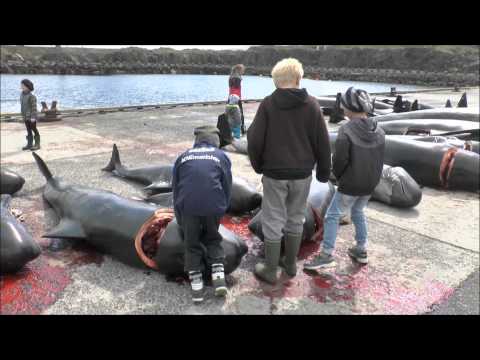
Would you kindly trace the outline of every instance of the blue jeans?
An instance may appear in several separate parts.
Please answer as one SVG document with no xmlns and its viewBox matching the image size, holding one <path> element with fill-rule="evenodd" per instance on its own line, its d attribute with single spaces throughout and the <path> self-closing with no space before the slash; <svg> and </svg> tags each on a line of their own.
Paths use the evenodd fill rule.
<svg viewBox="0 0 480 360">
<path fill-rule="evenodd" d="M 364 210 L 370 198 L 370 195 L 364 196 L 352 196 L 343 194 L 337 190 L 327 210 L 324 220 L 324 228 L 322 252 L 328 254 L 332 254 L 334 250 L 339 223 L 342 216 L 346 214 L 349 209 L 351 210 L 351 219 L 355 228 L 355 238 L 357 246 L 360 250 L 366 250 L 367 240 L 367 225 L 366 218 L 364 214 Z"/>
</svg>

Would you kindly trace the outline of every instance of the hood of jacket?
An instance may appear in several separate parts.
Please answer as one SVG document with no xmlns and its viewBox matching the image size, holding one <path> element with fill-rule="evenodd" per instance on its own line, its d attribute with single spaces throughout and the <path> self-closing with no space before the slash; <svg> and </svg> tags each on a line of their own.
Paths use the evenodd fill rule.
<svg viewBox="0 0 480 360">
<path fill-rule="evenodd" d="M 277 89 L 273 92 L 272 97 L 273 104 L 280 109 L 286 110 L 298 107 L 306 103 L 308 98 L 308 94 L 305 88 L 301 89 L 292 88 L 290 89 Z"/>
<path fill-rule="evenodd" d="M 381 129 L 377 127 L 377 123 L 374 119 L 370 118 L 361 118 L 351 119 L 348 124 L 348 129 L 349 127 L 350 132 L 360 139 L 367 142 L 373 142 L 379 139 L 379 136 L 381 136 Z"/>
</svg>

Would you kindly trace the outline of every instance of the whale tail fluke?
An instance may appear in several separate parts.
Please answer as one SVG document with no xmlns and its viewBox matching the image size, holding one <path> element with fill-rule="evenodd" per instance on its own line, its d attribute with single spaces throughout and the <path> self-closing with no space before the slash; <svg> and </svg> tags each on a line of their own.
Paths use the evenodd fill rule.
<svg viewBox="0 0 480 360">
<path fill-rule="evenodd" d="M 117 147 L 115 143 L 113 146 L 111 158 L 109 164 L 101 170 L 111 172 L 121 167 L 122 166 L 121 164 L 119 152 Z"/>
<path fill-rule="evenodd" d="M 34 152 L 32 152 L 32 154 L 41 172 L 48 182 L 50 182 L 53 178 L 53 176 L 50 171 L 48 167 L 41 157 Z"/>
</svg>

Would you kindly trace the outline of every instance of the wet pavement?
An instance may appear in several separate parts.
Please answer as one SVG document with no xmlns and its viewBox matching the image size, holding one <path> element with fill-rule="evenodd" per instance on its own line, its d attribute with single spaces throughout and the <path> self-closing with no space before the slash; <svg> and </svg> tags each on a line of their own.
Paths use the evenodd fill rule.
<svg viewBox="0 0 480 360">
<path fill-rule="evenodd" d="M 0 277 L 0 313 L 5 314 L 356 314 L 405 314 L 444 313 L 478 313 L 478 298 L 471 295 L 478 287 L 479 249 L 479 194 L 425 188 L 422 202 L 416 209 L 402 210 L 371 202 L 367 211 L 369 222 L 369 265 L 362 267 L 352 264 L 345 251 L 353 242 L 353 225 L 342 226 L 339 233 L 336 268 L 317 273 L 300 272 L 295 279 L 283 279 L 276 287 L 259 283 L 252 274 L 255 263 L 261 260 L 263 244 L 249 233 L 247 226 L 249 217 L 225 217 L 222 223 L 247 241 L 249 251 L 236 271 L 227 277 L 230 292 L 225 299 L 215 299 L 210 287 L 204 304 L 195 306 L 191 303 L 188 284 L 180 279 L 169 279 L 154 271 L 129 267 L 80 243 L 68 244 L 63 248 L 40 236 L 56 223 L 55 215 L 41 197 L 44 180 L 37 168 L 30 153 L 20 150 L 25 140 L 24 126 L 17 123 L 1 123 L 1 164 L 21 174 L 26 180 L 24 187 L 12 200 L 12 207 L 23 212 L 24 223 L 41 245 L 43 253 L 19 274 Z M 223 106 L 211 105 L 132 112 L 122 112 L 66 118 L 60 122 L 39 124 L 43 148 L 37 152 L 47 163 L 53 174 L 73 183 L 111 191 L 127 197 L 140 197 L 144 196 L 141 186 L 115 177 L 99 170 L 109 162 L 113 142 L 118 145 L 122 162 L 128 167 L 173 163 L 177 155 L 191 145 L 194 126 L 215 124 Z M 253 172 L 246 156 L 231 153 L 234 176 L 241 176 L 261 190 L 260 176 Z M 433 105 L 460 98 L 461 93 L 441 94 L 414 94 L 421 102 L 424 95 Z M 302 247 L 298 266 L 319 251 L 319 244 L 309 244 Z M 244 104 L 247 126 L 254 116 L 258 103 Z M 478 101 L 478 89 L 470 96 L 468 101 Z"/>
</svg>

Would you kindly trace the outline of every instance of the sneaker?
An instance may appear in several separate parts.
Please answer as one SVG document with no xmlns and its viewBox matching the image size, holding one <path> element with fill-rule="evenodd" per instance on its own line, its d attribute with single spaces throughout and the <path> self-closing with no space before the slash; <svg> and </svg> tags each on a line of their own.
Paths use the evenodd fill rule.
<svg viewBox="0 0 480 360">
<path fill-rule="evenodd" d="M 316 270 L 324 268 L 330 268 L 336 266 L 335 261 L 332 255 L 330 255 L 323 253 L 321 253 L 310 262 L 304 264 L 304 269 L 309 270 Z"/>
<path fill-rule="evenodd" d="M 201 272 L 199 271 L 190 271 L 189 273 L 189 277 L 191 285 L 191 287 L 192 299 L 194 303 L 199 303 L 203 301 L 204 290 L 203 277 Z"/>
<path fill-rule="evenodd" d="M 225 280 L 224 269 L 224 265 L 222 264 L 213 264 L 212 267 L 212 280 L 213 286 L 215 290 L 215 296 L 225 296 L 227 293 L 227 289 Z"/>
<path fill-rule="evenodd" d="M 368 262 L 367 251 L 365 250 L 360 250 L 356 247 L 353 247 L 348 249 L 348 255 L 354 260 L 361 264 L 367 264 Z"/>
</svg>

